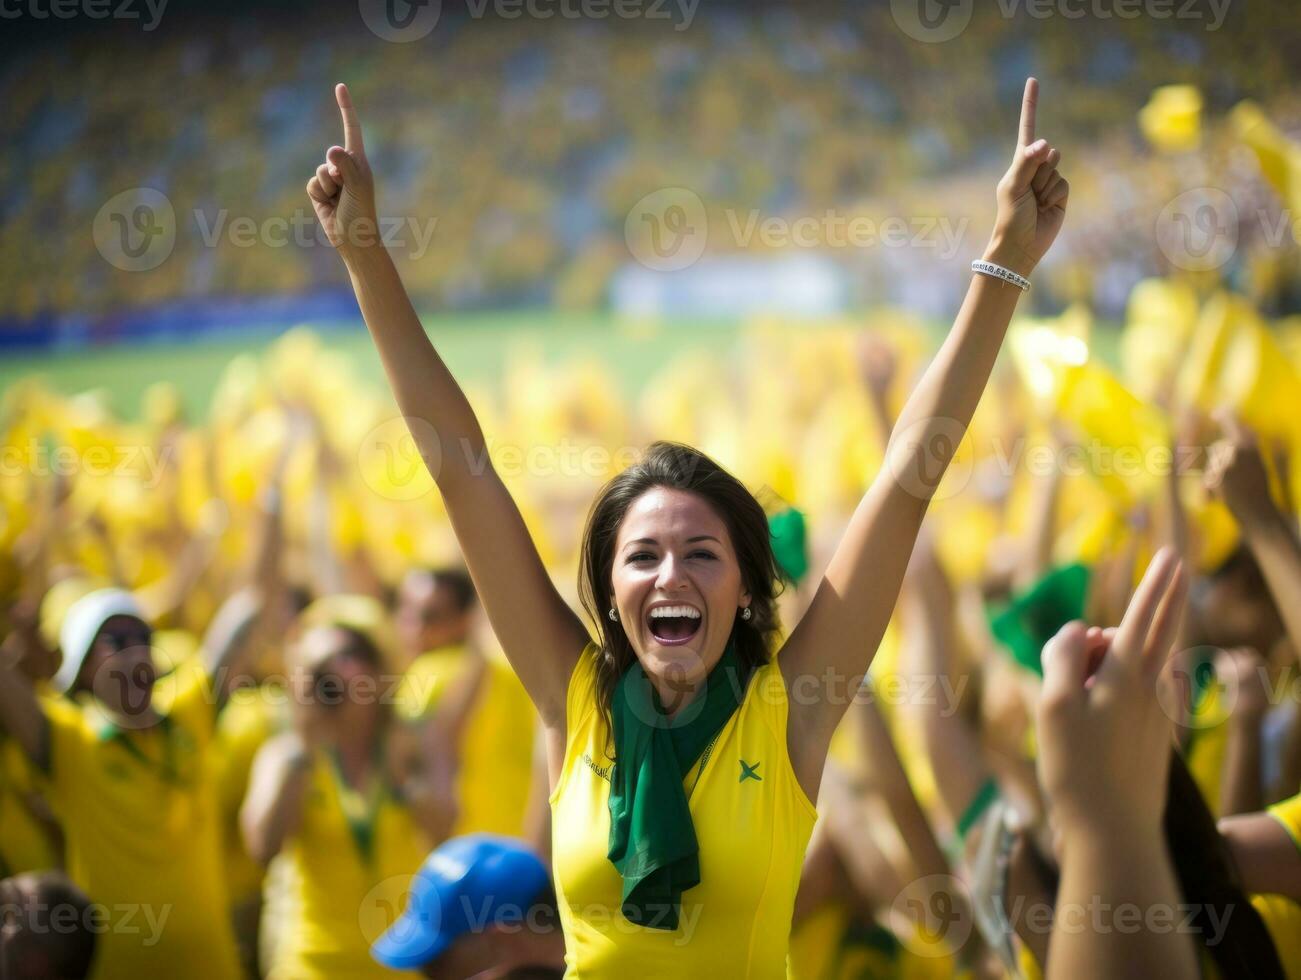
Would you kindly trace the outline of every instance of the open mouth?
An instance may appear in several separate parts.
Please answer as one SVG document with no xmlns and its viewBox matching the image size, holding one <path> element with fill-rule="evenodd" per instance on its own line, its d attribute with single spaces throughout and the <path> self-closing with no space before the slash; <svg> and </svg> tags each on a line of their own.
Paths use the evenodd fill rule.
<svg viewBox="0 0 1301 980">
<path fill-rule="evenodd" d="M 702 620 L 700 609 L 684 604 L 675 604 L 652 608 L 648 617 L 648 629 L 656 641 L 663 645 L 675 645 L 685 643 L 694 637 L 700 628 Z"/>
</svg>

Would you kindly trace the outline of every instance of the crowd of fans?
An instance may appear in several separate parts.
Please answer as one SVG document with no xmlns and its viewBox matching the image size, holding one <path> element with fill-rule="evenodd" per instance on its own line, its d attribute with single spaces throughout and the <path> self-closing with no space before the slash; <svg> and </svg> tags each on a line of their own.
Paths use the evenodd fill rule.
<svg viewBox="0 0 1301 980">
<path fill-rule="evenodd" d="M 315 228 L 298 178 L 333 107 L 320 97 L 319 78 L 345 78 L 370 110 L 372 155 L 388 179 L 381 208 L 394 219 L 411 290 L 424 302 L 444 307 L 524 305 L 601 308 L 614 272 L 629 261 L 624 221 L 638 200 L 660 188 L 683 187 L 699 195 L 710 217 L 710 253 L 770 254 L 775 246 L 731 232 L 751 213 L 785 219 L 826 215 L 987 221 L 988 187 L 1004 153 L 1000 113 L 1031 70 L 1062 93 L 1051 124 L 1071 137 L 1077 222 L 1040 282 L 1045 294 L 1088 301 L 1114 316 L 1135 280 L 1171 269 L 1151 232 L 1164 206 L 1188 188 L 1210 185 L 1227 190 L 1241 212 L 1243 247 L 1232 268 L 1243 290 L 1274 301 L 1278 255 L 1295 264 L 1294 242 L 1262 243 L 1258 204 L 1277 220 L 1255 165 L 1238 157 L 1226 112 L 1244 98 L 1258 100 L 1285 131 L 1301 123 L 1286 38 L 1296 34 L 1296 7 L 1281 3 L 1254 18 L 1230 4 L 1221 25 L 1203 3 L 1192 17 L 1036 16 L 1020 5 L 974 5 L 970 23 L 956 41 L 930 45 L 907 36 L 884 3 L 837 8 L 701 4 L 690 20 L 477 17 L 446 3 L 438 27 L 418 44 L 381 42 L 358 17 L 312 10 L 306 35 L 298 12 L 208 24 L 193 12 L 169 11 L 157 31 L 83 37 L 15 49 L 2 72 L 10 107 L 0 125 L 0 168 L 10 189 L 0 209 L 0 315 L 18 321 L 46 314 L 85 315 L 181 298 L 305 292 L 335 281 L 329 248 L 313 247 Z M 144 186 L 167 196 L 176 240 L 167 260 L 145 272 L 123 271 L 98 252 L 91 232 L 97 215 L 117 193 Z M 963 270 L 939 267 L 933 241 L 925 249 L 822 248 L 852 271 L 864 302 L 896 301 L 898 280 L 926 278 L 947 296 Z M 1136 115 L 1157 86 L 1208 79 L 1203 133 L 1178 152 L 1154 152 L 1141 137 Z"/>
<path fill-rule="evenodd" d="M 427 849 L 480 832 L 512 836 L 547 854 L 546 776 L 535 754 L 533 710 L 478 612 L 439 498 L 400 417 L 308 332 L 293 332 L 258 362 L 232 362 L 204 418 L 186 418 L 165 385 L 146 390 L 138 418 L 115 419 L 91 398 L 64 398 L 33 382 L 7 391 L 3 408 L 4 592 L 0 859 L 20 890 L 76 888 L 107 924 L 92 933 L 104 977 L 198 955 L 210 974 L 290 977 L 382 974 L 368 950 L 402 910 Z M 1148 555 L 1163 543 L 1182 553 L 1192 586 L 1175 653 L 1188 686 L 1164 708 L 1180 725 L 1165 831 L 1204 955 L 1226 976 L 1269 976 L 1270 949 L 1290 971 L 1298 970 L 1296 793 L 1301 776 L 1297 643 L 1296 414 L 1287 411 L 1301 367 L 1296 327 L 1268 323 L 1243 298 L 1172 279 L 1146 281 L 1132 294 L 1117 374 L 1096 357 L 1086 315 L 1014 323 L 1010 350 L 934 503 L 897 615 L 832 751 L 795 918 L 792 961 L 796 977 L 993 975 L 1043 964 L 1049 930 L 1030 910 L 1052 909 L 1057 870 L 1034 769 L 1044 643 L 1066 619 L 1117 624 Z M 516 363 L 497 386 L 471 392 L 497 469 L 510 486 L 556 583 L 572 601 L 585 502 L 654 435 L 695 443 L 734 469 L 771 509 L 776 550 L 789 578 L 782 618 L 794 623 L 864 487 L 882 463 L 885 435 L 926 353 L 914 324 L 885 313 L 815 331 L 754 323 L 724 360 L 680 358 L 631 403 L 597 362 Z M 553 964 L 558 946 L 553 931 L 490 943 L 471 925 L 444 964 L 516 956 Z M 120 918 L 128 904 L 155 916 L 128 930 Z M 1232 906 L 1230 928 L 1211 917 Z"/>
</svg>

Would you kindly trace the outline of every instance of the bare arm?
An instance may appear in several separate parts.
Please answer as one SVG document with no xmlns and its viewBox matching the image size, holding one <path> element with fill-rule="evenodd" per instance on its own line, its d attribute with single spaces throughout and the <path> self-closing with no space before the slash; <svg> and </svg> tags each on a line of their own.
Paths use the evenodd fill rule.
<svg viewBox="0 0 1301 980">
<path fill-rule="evenodd" d="M 300 824 L 313 760 L 310 751 L 298 733 L 290 732 L 273 738 L 262 747 L 255 758 L 250 777 L 250 783 L 239 817 L 241 831 L 248 854 L 262 864 L 268 863 L 281 849 L 285 841 L 296 832 Z"/>
<path fill-rule="evenodd" d="M 1210 464 L 1206 476 L 1207 487 L 1222 497 L 1241 526 L 1244 540 L 1257 562 L 1280 614 L 1293 649 L 1301 658 L 1301 545 L 1294 524 L 1274 502 L 1256 438 L 1250 430 L 1229 415 L 1220 415 L 1219 419 L 1228 438 L 1212 447 Z"/>
<path fill-rule="evenodd" d="M 13 737 L 31 762 L 43 772 L 49 772 L 50 752 L 50 738 L 49 725 L 31 683 L 16 665 L 9 637 L 0 649 L 0 729 Z"/>
<path fill-rule="evenodd" d="M 1143 911 L 1176 908 L 1181 897 L 1162 831 L 1173 725 L 1162 709 L 1158 692 L 1168 693 L 1172 684 L 1168 663 L 1186 593 L 1186 581 L 1171 549 L 1162 549 L 1153 560 L 1115 634 L 1074 622 L 1066 625 L 1044 648 L 1044 685 L 1038 713 L 1040 746 L 1039 771 L 1061 840 L 1061 873 L 1046 971 L 1047 978 L 1155 976 L 1192 979 L 1200 976 L 1192 937 L 1171 929 L 1121 928 L 1119 920 L 1092 915 L 1101 900 L 1113 911 L 1130 904 Z"/>
<path fill-rule="evenodd" d="M 1238 692 L 1229 719 L 1221 786 L 1220 812 L 1225 816 L 1259 811 L 1264 807 L 1262 723 L 1270 705 L 1265 681 L 1267 666 L 1264 660 L 1253 650 L 1244 647 L 1217 653 L 1215 660 L 1216 673 L 1229 690 Z"/>
<path fill-rule="evenodd" d="M 431 343 L 413 309 L 391 257 L 378 240 L 372 176 L 365 157 L 361 129 L 345 85 L 335 90 L 344 122 L 345 147 L 332 147 L 307 188 L 319 218 L 346 265 L 362 312 L 412 436 L 440 490 L 470 572 L 497 637 L 549 730 L 563 730 L 565 698 L 569 677 L 588 636 L 580 619 L 565 603 L 550 580 L 515 503 L 491 465 L 480 425 L 465 395 Z"/>
<path fill-rule="evenodd" d="M 1228 846 L 1240 876 L 1243 889 L 1250 893 L 1280 894 L 1301 901 L 1301 851 L 1279 821 L 1265 811 L 1223 818 L 1219 822 L 1218 827 Z"/>
<path fill-rule="evenodd" d="M 780 660 L 788 689 L 800 675 L 821 676 L 829 671 L 854 687 L 865 673 L 887 625 L 921 521 L 984 390 L 1021 290 L 1000 280 L 976 274 L 950 334 L 908 400 L 895 426 L 884 466 L 858 506 L 805 615 L 783 649 Z M 985 256 L 992 262 L 1028 274 L 1054 239 L 1064 218 L 1068 186 L 1055 169 L 1061 153 L 1033 137 L 1037 81 L 1027 81 L 1018 142 L 1012 165 L 998 187 L 998 222 Z M 824 698 L 791 704 L 788 740 L 798 776 L 806 789 L 815 789 L 830 738 L 844 710 L 843 699 Z"/>
</svg>

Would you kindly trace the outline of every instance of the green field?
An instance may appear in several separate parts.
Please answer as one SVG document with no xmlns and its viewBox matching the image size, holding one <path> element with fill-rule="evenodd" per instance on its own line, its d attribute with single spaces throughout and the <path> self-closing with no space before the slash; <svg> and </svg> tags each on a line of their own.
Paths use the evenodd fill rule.
<svg viewBox="0 0 1301 980">
<path fill-rule="evenodd" d="M 607 363 L 625 390 L 635 397 L 659 368 L 679 354 L 700 351 L 726 358 L 740 324 L 734 320 L 625 321 L 606 314 L 563 314 L 548 312 L 424 316 L 422 321 L 457 378 L 471 384 L 492 384 L 512 351 L 529 350 L 550 363 L 593 357 Z M 237 337 L 178 343 L 132 343 L 8 358 L 0 365 L 0 393 L 22 378 L 40 377 L 56 390 L 68 394 L 103 388 L 114 411 L 125 419 L 137 416 L 141 392 L 152 383 L 165 380 L 178 385 L 190 418 L 203 418 L 218 378 L 229 361 L 240 354 L 257 354 L 275 342 L 280 331 L 241 332 Z M 353 362 L 356 376 L 366 384 L 385 385 L 378 357 L 360 320 L 353 329 L 333 327 L 320 335 L 325 346 L 341 352 Z M 1102 359 L 1114 363 L 1117 332 L 1100 325 L 1093 338 Z M 930 332 L 932 342 L 938 343 L 946 326 L 937 323 Z M 792 330 L 817 330 L 817 325 L 795 323 Z"/>
<path fill-rule="evenodd" d="M 721 357 L 737 330 L 737 323 L 725 321 L 624 322 L 605 315 L 542 312 L 423 317 L 423 323 L 456 376 L 469 383 L 488 383 L 499 376 L 510 350 L 534 350 L 549 363 L 591 356 L 607 362 L 628 391 L 637 392 L 654 371 L 677 354 L 693 350 L 717 350 Z M 131 343 L 34 356 L 9 357 L 0 366 L 0 392 L 22 378 L 40 377 L 56 390 L 70 394 L 93 389 L 104 389 L 115 412 L 127 418 L 137 415 L 141 391 L 156 381 L 171 381 L 179 387 L 191 418 L 202 418 L 222 369 L 234 356 L 263 352 L 278 337 L 278 331 L 242 332 L 237 338 L 179 343 Z M 354 363 L 357 378 L 379 386 L 384 382 L 378 357 L 361 322 L 353 329 L 333 327 L 321 335 L 324 346 L 344 353 Z"/>
</svg>

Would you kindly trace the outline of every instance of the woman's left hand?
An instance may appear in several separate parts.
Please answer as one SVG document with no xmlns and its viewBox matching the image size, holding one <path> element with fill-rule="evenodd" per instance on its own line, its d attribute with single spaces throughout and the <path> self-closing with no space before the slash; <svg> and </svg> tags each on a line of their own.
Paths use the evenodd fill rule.
<svg viewBox="0 0 1301 980">
<path fill-rule="evenodd" d="M 997 214 L 994 231 L 984 258 L 1028 277 L 1055 239 L 1063 224 L 1070 186 L 1059 173 L 1060 151 L 1044 140 L 1035 138 L 1035 123 L 1039 81 L 1030 77 L 1026 83 L 1017 144 L 1012 164 L 997 185 Z"/>
</svg>

